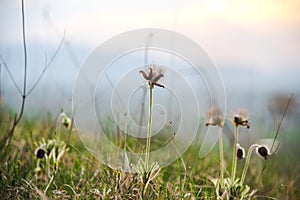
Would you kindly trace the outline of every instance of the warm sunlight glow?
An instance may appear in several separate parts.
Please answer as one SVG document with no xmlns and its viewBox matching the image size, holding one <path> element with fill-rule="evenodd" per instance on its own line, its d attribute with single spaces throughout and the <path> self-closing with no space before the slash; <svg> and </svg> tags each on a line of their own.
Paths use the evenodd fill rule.
<svg viewBox="0 0 300 200">
<path fill-rule="evenodd" d="M 244 1 L 234 0 L 200 0 L 202 1 L 197 1 L 183 8 L 180 14 L 181 19 L 186 23 L 197 23 L 205 21 L 209 19 L 217 18 L 228 21 L 236 23 L 259 23 L 269 21 L 300 21 L 299 9 L 300 9 L 300 0 L 276 1 L 245 0 Z"/>
<path fill-rule="evenodd" d="M 223 4 L 219 1 L 214 1 L 210 2 L 208 6 L 209 6 L 209 10 L 213 13 L 217 13 L 216 14 L 224 12 L 224 4 Z"/>
</svg>

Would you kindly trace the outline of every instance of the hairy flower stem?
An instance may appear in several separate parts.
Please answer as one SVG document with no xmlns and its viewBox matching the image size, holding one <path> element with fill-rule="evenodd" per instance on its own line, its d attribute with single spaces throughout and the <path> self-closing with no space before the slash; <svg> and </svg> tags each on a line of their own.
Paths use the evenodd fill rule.
<svg viewBox="0 0 300 200">
<path fill-rule="evenodd" d="M 153 88 L 150 84 L 150 89 L 149 106 L 149 117 L 148 126 L 147 139 L 146 150 L 146 154 L 145 163 L 146 169 L 148 169 L 150 152 L 151 138 L 152 119 L 152 112 L 153 96 Z"/>
<path fill-rule="evenodd" d="M 236 151 L 237 151 L 238 135 L 238 127 L 237 125 L 235 130 L 234 145 L 233 149 L 232 164 L 232 171 L 231 175 L 232 177 L 232 181 L 236 180 L 235 179 L 236 174 L 237 162 Z"/>
<path fill-rule="evenodd" d="M 242 174 L 241 178 L 241 182 L 239 183 L 243 184 L 245 179 L 246 175 L 249 165 L 251 157 L 253 150 L 259 146 L 260 145 L 254 144 L 250 146 L 247 154 L 246 160 Z"/>
<path fill-rule="evenodd" d="M 223 128 L 219 127 L 219 146 L 220 162 L 220 183 L 221 187 L 223 186 L 224 174 L 224 159 L 223 144 L 222 133 L 222 129 Z"/>
</svg>

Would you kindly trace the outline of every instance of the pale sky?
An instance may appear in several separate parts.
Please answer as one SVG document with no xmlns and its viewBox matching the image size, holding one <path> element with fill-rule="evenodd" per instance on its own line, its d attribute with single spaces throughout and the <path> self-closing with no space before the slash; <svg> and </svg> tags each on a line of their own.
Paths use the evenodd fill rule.
<svg viewBox="0 0 300 200">
<path fill-rule="evenodd" d="M 71 0 L 51 0 L 45 1 L 39 0 L 26 0 L 26 15 L 27 41 L 50 46 L 53 42 L 58 43 L 65 29 L 68 42 L 72 43 L 76 50 L 76 46 L 83 46 L 92 50 L 106 40 L 113 36 L 129 30 L 140 28 L 163 28 L 177 31 L 189 37 L 204 48 L 218 66 L 223 64 L 268 69 L 274 69 L 288 67 L 300 67 L 300 0 L 215 0 L 163 1 L 159 0 L 149 1 L 131 0 L 127 1 Z M 0 4 L 1 48 L 1 53 L 12 45 L 19 45 L 21 37 L 20 1 L 14 0 L 2 0 Z"/>
<path fill-rule="evenodd" d="M 72 108 L 71 100 L 74 83 L 76 79 L 79 67 L 93 50 L 105 41 L 114 36 L 133 29 L 146 28 L 159 28 L 172 30 L 180 33 L 192 39 L 202 47 L 220 70 L 226 89 L 228 113 L 239 107 L 257 111 L 264 115 L 267 111 L 270 95 L 277 93 L 284 93 L 289 95 L 293 92 L 300 97 L 299 89 L 300 83 L 300 0 L 292 0 L 188 0 L 184 1 L 174 0 L 154 0 L 150 1 L 132 0 L 120 1 L 88 0 L 25 0 L 26 33 L 28 56 L 28 89 L 32 86 L 43 69 L 46 54 L 48 59 L 53 54 L 65 31 L 66 39 L 62 48 L 33 93 L 29 97 L 25 109 L 39 111 L 52 110 L 55 114 L 62 108 L 70 112 Z M 21 0 L 0 0 L 0 54 L 6 61 L 17 83 L 21 88 L 23 79 L 23 63 L 21 17 Z M 6 70 L 1 71 L 1 93 L 9 106 L 14 107 L 17 113 L 21 99 Z"/>
</svg>

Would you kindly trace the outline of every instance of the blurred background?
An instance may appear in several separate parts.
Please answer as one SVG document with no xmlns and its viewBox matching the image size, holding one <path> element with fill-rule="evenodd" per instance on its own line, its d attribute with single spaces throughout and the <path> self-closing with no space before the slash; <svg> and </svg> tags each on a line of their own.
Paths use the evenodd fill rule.
<svg viewBox="0 0 300 200">
<path fill-rule="evenodd" d="M 295 137 L 299 138 L 300 102 L 300 13 L 300 0 L 248 0 L 244 1 L 232 0 L 214 0 L 160 1 L 156 0 L 150 1 L 131 0 L 127 1 L 104 1 L 92 0 L 88 2 L 81 0 L 74 1 L 68 0 L 63 1 L 55 0 L 31 0 L 25 2 L 25 14 L 26 36 L 28 55 L 28 81 L 27 88 L 31 88 L 44 68 L 45 60 L 50 61 L 65 33 L 63 44 L 54 60 L 35 89 L 27 99 L 25 113 L 30 116 L 43 116 L 47 111 L 57 114 L 62 108 L 71 114 L 73 85 L 80 67 L 89 54 L 104 41 L 120 33 L 140 28 L 160 28 L 172 30 L 185 35 L 200 45 L 210 57 L 217 67 L 223 80 L 226 91 L 227 101 L 227 113 L 229 117 L 238 108 L 244 108 L 248 110 L 253 124 L 251 131 L 257 137 L 274 131 L 291 94 L 294 94 L 282 128 L 294 133 L 291 138 Z M 18 86 L 22 89 L 23 73 L 23 63 L 21 1 L 13 0 L 0 0 L 0 54 L 5 61 Z M 22 99 L 1 60 L 0 86 L 1 96 L 4 105 L 17 113 Z"/>
</svg>

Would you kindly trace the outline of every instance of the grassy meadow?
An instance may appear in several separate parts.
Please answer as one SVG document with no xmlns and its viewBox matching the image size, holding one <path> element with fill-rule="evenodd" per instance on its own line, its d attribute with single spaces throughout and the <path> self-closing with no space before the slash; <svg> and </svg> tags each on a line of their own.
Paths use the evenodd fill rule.
<svg viewBox="0 0 300 200">
<path fill-rule="evenodd" d="M 203 159 L 198 159 L 199 145 L 192 144 L 182 157 L 168 166 L 161 169 L 150 181 L 146 182 L 141 174 L 134 172 L 130 173 L 110 168 L 93 157 L 84 147 L 75 130 L 63 123 L 57 123 L 57 117 L 49 114 L 44 117 L 29 118 L 24 117 L 16 127 L 10 143 L 6 143 L 13 124 L 13 112 L 1 107 L 1 136 L 0 185 L 0 199 L 217 199 L 216 186 L 212 181 L 219 179 L 220 170 L 218 144 L 208 156 Z M 244 199 L 298 199 L 300 195 L 300 173 L 299 156 L 296 151 L 299 137 L 286 139 L 291 141 L 291 148 L 280 151 L 270 159 L 265 160 L 253 155 L 249 165 L 249 169 L 244 184 L 251 187 Z M 225 168 L 224 177 L 230 177 L 232 147 L 225 139 L 224 146 Z M 230 187 L 230 195 L 222 198 L 237 199 L 242 198 L 239 187 Z M 240 178 L 246 159 L 238 160 L 236 176 Z M 134 146 L 138 143 L 142 144 L 146 141 L 136 141 L 129 138 L 127 142 L 128 146 Z M 153 140 L 150 148 L 155 148 L 155 140 Z M 289 130 L 293 136 L 298 130 Z M 40 151 L 41 146 L 44 152 Z"/>
<path fill-rule="evenodd" d="M 299 29 L 295 29 L 299 24 L 299 13 L 296 1 L 283 4 L 254 2 L 243 5 L 238 2 L 233 2 L 239 9 L 225 11 L 221 3 L 208 4 L 210 9 L 206 12 L 202 2 L 183 5 L 183 1 L 167 4 L 160 1 L 145 3 L 100 2 L 98 6 L 84 2 L 40 2 L 37 7 L 29 2 L 26 10 L 25 0 L 21 0 L 20 5 L 13 1 L 3 1 L 2 30 L 0 60 L 0 199 L 115 199 L 175 199 L 193 200 L 202 199 L 262 199 L 295 200 L 300 199 L 300 148 L 299 101 L 294 101 L 294 107 L 289 108 L 290 102 L 300 95 L 279 99 L 280 105 L 267 114 L 258 107 L 260 115 L 248 109 L 249 118 L 242 109 L 232 116 L 225 116 L 216 108 L 219 102 L 231 108 L 236 102 L 246 104 L 250 98 L 254 99 L 252 106 L 273 94 L 265 95 L 266 91 L 275 91 L 279 93 L 299 92 L 297 73 L 299 65 Z M 139 163 L 132 163 L 124 156 L 127 169 L 112 167 L 94 156 L 93 152 L 84 145 L 73 122 L 76 117 L 62 111 L 55 112 L 53 106 L 70 105 L 70 89 L 81 62 L 88 52 L 93 55 L 90 51 L 102 40 L 119 32 L 128 31 L 128 27 L 132 29 L 144 27 L 167 27 L 167 29 L 177 30 L 186 38 L 185 34 L 194 37 L 195 41 L 205 47 L 214 59 L 210 59 L 203 49 L 203 55 L 193 51 L 194 46 L 184 47 L 199 64 L 205 66 L 214 60 L 219 64 L 225 63 L 231 70 L 223 68 L 228 80 L 218 82 L 219 70 L 213 73 L 206 69 L 200 74 L 196 67 L 198 63 L 190 61 L 186 56 L 176 51 L 185 40 L 178 41 L 172 37 L 166 38 L 164 29 L 162 49 L 156 43 L 161 38 L 150 32 L 145 41 L 145 48 L 140 52 L 133 44 L 137 41 L 122 41 L 132 49 L 114 57 L 113 54 L 121 43 L 118 37 L 108 49 L 107 43 L 102 43 L 101 47 L 106 51 L 98 58 L 113 58 L 108 66 L 112 66 L 130 53 L 142 53 L 144 60 L 137 56 L 138 63 L 145 63 L 144 69 L 140 71 L 132 71 L 143 80 L 144 88 L 149 89 L 149 100 L 146 101 L 146 89 L 140 104 L 128 100 L 128 104 L 141 106 L 141 113 L 136 119 L 137 124 L 123 122 L 121 117 L 114 122 L 108 116 L 104 115 L 104 135 L 121 150 L 141 154 Z M 178 125 L 186 128 L 195 125 L 199 127 L 196 137 L 183 155 L 174 147 L 175 151 L 171 153 L 180 155 L 178 159 L 166 166 L 159 166 L 158 162 L 150 162 L 150 153 L 172 142 Z M 172 95 L 176 96 L 176 104 L 170 106 L 171 119 L 175 119 L 172 124 L 163 124 L 158 134 L 152 135 L 155 128 L 152 112 L 153 108 L 153 87 L 164 88 L 163 84 L 177 86 L 178 90 L 171 91 L 172 87 L 166 88 L 170 99 L 165 99 L 165 105 L 171 105 Z M 119 96 L 118 92 L 134 95 L 121 87 L 116 91 L 114 83 L 131 85 L 132 77 L 126 77 L 113 67 L 111 71 L 107 70 L 104 74 L 111 92 L 103 93 L 100 86 L 100 100 L 106 101 L 107 94 L 115 95 L 117 100 L 124 100 Z M 201 138 L 201 127 L 212 126 L 219 130 L 219 140 L 209 154 L 203 158 L 199 157 Z M 198 116 L 184 109 L 192 120 L 182 124 L 183 114 L 181 104 L 190 104 L 190 94 L 203 103 L 208 114 L 206 120 L 203 115 L 198 124 Z M 169 70 L 174 76 L 165 77 L 169 82 L 159 82 L 165 75 L 167 67 L 146 63 L 170 60 L 170 66 L 177 62 L 177 58 L 183 63 L 193 65 L 193 71 L 185 70 L 183 66 Z M 141 121 L 146 123 L 147 134 L 145 138 L 134 137 L 115 124 L 123 124 L 141 128 Z M 270 139 L 257 142 L 245 139 L 243 131 L 253 127 L 255 127 L 256 139 Z M 51 112 L 45 109 L 41 113 L 34 114 L 29 105 L 38 107 L 39 102 L 42 109 L 49 105 Z M 104 103 L 102 108 L 113 108 L 112 99 L 108 98 L 110 104 Z M 120 76 L 120 81 L 113 77 L 111 81 L 107 71 Z M 88 78 L 99 75 L 92 70 L 88 74 L 82 73 Z M 187 135 L 192 132 L 185 129 L 183 143 L 190 139 Z M 98 85 L 88 85 L 95 96 Z M 38 85 L 42 85 L 35 96 L 30 96 Z M 60 42 L 55 49 L 50 50 L 58 37 Z M 225 95 L 225 86 L 218 83 L 233 86 Z M 199 91 L 204 85 L 208 99 Z M 132 65 L 126 60 L 120 65 L 126 72 L 126 63 Z M 79 93 L 84 101 L 92 97 Z M 224 99 L 219 99 L 222 95 L 216 95 L 218 91 L 224 92 Z M 160 115 L 166 114 L 167 109 L 161 108 Z M 173 49 L 166 49 L 169 40 Z M 288 117 L 288 108 L 295 113 Z M 50 87 L 55 91 L 62 89 L 58 93 L 51 93 Z M 186 102 L 179 102 L 181 96 L 185 98 Z M 85 112 L 87 104 L 80 104 Z M 178 117 L 174 111 L 174 107 L 178 107 Z M 57 68 L 48 71 L 52 64 Z M 185 91 L 191 87 L 193 94 Z M 193 112 L 195 107 L 193 102 L 190 106 Z M 296 86 L 291 89 L 283 89 L 292 85 Z M 203 82 L 195 81 L 198 76 Z M 81 79 L 88 83 L 91 79 Z M 177 96 L 176 91 L 184 91 Z M 128 114 L 120 111 L 120 116 Z M 116 159 L 113 154 L 109 160 Z M 49 72 L 48 78 L 43 76 Z M 267 79 L 275 74 L 275 78 Z M 232 9 L 236 6 L 226 6 Z M 55 94 L 62 95 L 54 98 Z M 276 112 L 277 116 L 271 116 Z"/>
</svg>

